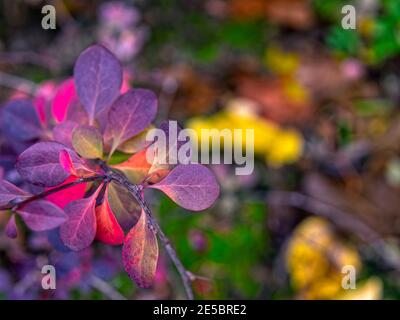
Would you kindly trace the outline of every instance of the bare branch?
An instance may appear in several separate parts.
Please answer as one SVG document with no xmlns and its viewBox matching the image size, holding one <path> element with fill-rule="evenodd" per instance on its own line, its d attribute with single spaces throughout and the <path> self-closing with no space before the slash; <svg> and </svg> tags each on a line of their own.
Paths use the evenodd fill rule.
<svg viewBox="0 0 400 320">
<path fill-rule="evenodd" d="M 0 86 L 3 86 L 8 88 L 17 90 L 21 91 L 30 95 L 34 95 L 34 94 L 37 90 L 37 85 L 33 82 L 29 80 L 21 78 L 17 76 L 11 75 L 0 71 Z"/>
<path fill-rule="evenodd" d="M 117 291 L 117 290 L 102 279 L 94 275 L 93 274 L 90 278 L 90 282 L 91 286 L 99 291 L 112 300 L 126 300 L 128 299 Z"/>
</svg>

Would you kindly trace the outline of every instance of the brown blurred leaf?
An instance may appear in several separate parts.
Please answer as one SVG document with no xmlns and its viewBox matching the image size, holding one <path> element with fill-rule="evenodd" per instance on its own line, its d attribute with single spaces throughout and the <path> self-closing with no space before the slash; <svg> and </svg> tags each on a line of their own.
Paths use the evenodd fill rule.
<svg viewBox="0 0 400 320">
<path fill-rule="evenodd" d="M 172 107 L 173 116 L 183 117 L 182 115 L 187 116 L 203 114 L 210 110 L 213 106 L 217 97 L 216 86 L 211 80 L 210 78 L 203 74 L 196 73 L 196 71 L 189 66 L 184 65 L 174 68 L 173 75 L 178 82 L 179 86 Z"/>
<path fill-rule="evenodd" d="M 256 19 L 265 17 L 268 20 L 278 24 L 298 29 L 306 29 L 311 27 L 314 23 L 314 19 L 310 0 L 248 0 L 244 1 L 242 0 L 231 0 L 229 3 L 229 10 L 230 16 L 236 19 L 246 20 L 247 19 Z"/>
<path fill-rule="evenodd" d="M 280 123 L 284 123 L 301 122 L 306 120 L 310 117 L 312 109 L 312 105 L 310 101 L 301 101 L 291 97 L 286 89 L 289 84 L 283 79 L 274 79 L 262 77 L 240 76 L 237 83 L 238 84 L 237 89 L 240 95 L 253 100 L 260 104 L 261 113 L 267 118 Z"/>
<path fill-rule="evenodd" d="M 287 26 L 297 29 L 307 29 L 313 26 L 314 22 L 314 19 L 311 5 L 311 1 L 307 0 L 266 0 L 266 12 L 267 18 L 271 21 Z"/>
<path fill-rule="evenodd" d="M 301 83 L 316 96 L 321 97 L 334 97 L 348 87 L 351 82 L 345 78 L 345 75 L 340 64 L 327 54 L 321 54 L 321 52 L 315 52 L 317 53 L 303 54 L 301 58 L 301 63 L 297 72 L 296 76 L 300 83 Z"/>
</svg>

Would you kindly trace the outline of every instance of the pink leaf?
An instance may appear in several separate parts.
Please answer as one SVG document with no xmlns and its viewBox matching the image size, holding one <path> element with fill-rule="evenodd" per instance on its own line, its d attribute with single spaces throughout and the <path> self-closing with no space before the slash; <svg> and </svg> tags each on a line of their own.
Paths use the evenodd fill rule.
<svg viewBox="0 0 400 320">
<path fill-rule="evenodd" d="M 36 93 L 36 95 L 33 102 L 37 112 L 40 120 L 42 124 L 45 124 L 47 119 L 47 114 L 49 103 L 53 97 L 55 88 L 55 83 L 51 81 L 47 81 L 40 84 Z"/>
<path fill-rule="evenodd" d="M 115 216 L 111 209 L 108 199 L 108 187 L 104 195 L 104 199 L 103 203 L 96 208 L 97 231 L 96 236 L 97 239 L 107 244 L 114 245 L 121 245 L 124 241 L 124 233 Z"/>
<path fill-rule="evenodd" d="M 74 82 L 72 78 L 70 78 L 61 83 L 57 90 L 52 103 L 51 109 L 53 116 L 58 123 L 62 122 L 66 119 L 68 108 L 73 100 L 77 99 L 77 97 L 75 89 Z"/>
<path fill-rule="evenodd" d="M 59 157 L 60 164 L 65 171 L 71 175 L 78 177 L 87 177 L 92 176 L 96 173 L 95 169 L 89 167 L 89 163 L 84 159 L 78 157 L 74 151 L 65 149 L 60 152 Z"/>
<path fill-rule="evenodd" d="M 74 186 L 52 194 L 46 197 L 47 200 L 53 203 L 63 209 L 69 203 L 76 200 L 81 199 L 85 196 L 86 189 L 87 187 L 87 183 L 82 183 Z M 79 179 L 79 178 L 74 176 L 70 176 L 66 181 L 61 184 L 63 185 L 68 184 L 73 182 Z M 52 190 L 50 189 L 52 188 L 48 189 L 46 190 Z"/>
<path fill-rule="evenodd" d="M 75 166 L 69 153 L 67 150 L 62 150 L 60 153 L 60 163 L 64 170 L 72 175 L 77 176 L 77 172 L 76 171 Z"/>
</svg>

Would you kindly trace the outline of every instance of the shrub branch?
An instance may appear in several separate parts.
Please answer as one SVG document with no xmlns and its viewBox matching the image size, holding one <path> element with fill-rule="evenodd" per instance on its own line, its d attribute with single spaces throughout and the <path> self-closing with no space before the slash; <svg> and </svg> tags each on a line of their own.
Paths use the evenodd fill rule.
<svg viewBox="0 0 400 320">
<path fill-rule="evenodd" d="M 110 168 L 103 162 L 100 164 L 109 179 L 119 184 L 129 191 L 132 196 L 138 203 L 146 214 L 148 218 L 150 228 L 157 234 L 160 241 L 167 252 L 170 258 L 178 271 L 183 283 L 187 298 L 190 300 L 194 300 L 194 295 L 192 290 L 190 273 L 186 269 L 181 261 L 178 256 L 170 241 L 163 231 L 158 223 L 153 216 L 151 211 L 149 207 L 143 197 L 140 186 L 131 183 L 126 177 L 119 173 L 114 171 Z"/>
<path fill-rule="evenodd" d="M 32 201 L 41 199 L 58 192 L 83 183 L 91 182 L 101 180 L 105 180 L 114 181 L 122 186 L 129 192 L 133 199 L 137 201 L 147 216 L 149 222 L 149 226 L 155 233 L 158 237 L 161 243 L 167 252 L 170 258 L 174 264 L 182 280 L 187 298 L 192 301 L 194 296 L 191 284 L 191 273 L 187 271 L 177 254 L 170 241 L 163 231 L 158 223 L 153 216 L 151 210 L 142 196 L 142 189 L 140 186 L 133 184 L 124 176 L 118 172 L 114 171 L 103 162 L 99 161 L 98 163 L 105 172 L 105 175 L 96 175 L 92 177 L 81 178 L 73 182 L 59 186 L 32 196 L 28 198 L 18 198 L 12 201 L 8 204 L 0 208 L 0 210 L 16 210 L 20 207 Z"/>
</svg>

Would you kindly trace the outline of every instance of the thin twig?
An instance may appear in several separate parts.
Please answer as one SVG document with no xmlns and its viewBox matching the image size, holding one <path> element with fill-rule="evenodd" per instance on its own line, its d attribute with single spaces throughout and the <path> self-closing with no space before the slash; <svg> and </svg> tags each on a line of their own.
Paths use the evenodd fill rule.
<svg viewBox="0 0 400 320">
<path fill-rule="evenodd" d="M 18 52 L 6 52 L 0 53 L 0 59 L 1 63 L 6 64 L 4 63 L 13 65 L 18 64 L 26 64 L 26 63 L 38 66 L 43 68 L 50 69 L 56 69 L 56 61 L 50 56 L 37 53 L 28 51 L 20 51 Z"/>
<path fill-rule="evenodd" d="M 0 71 L 0 86 L 3 86 L 8 88 L 17 90 L 21 91 L 30 95 L 34 95 L 34 94 L 37 90 L 37 85 L 33 82 L 29 80 L 13 75 L 8 74 Z"/>
<path fill-rule="evenodd" d="M 128 299 L 117 291 L 117 290 L 102 279 L 94 275 L 93 274 L 90 278 L 90 282 L 91 286 L 99 291 L 112 300 L 126 300 Z"/>
</svg>

